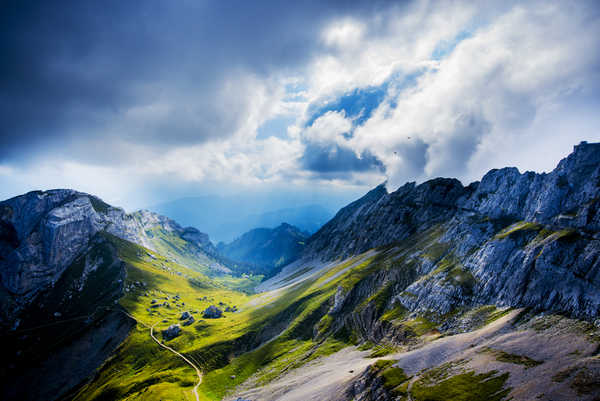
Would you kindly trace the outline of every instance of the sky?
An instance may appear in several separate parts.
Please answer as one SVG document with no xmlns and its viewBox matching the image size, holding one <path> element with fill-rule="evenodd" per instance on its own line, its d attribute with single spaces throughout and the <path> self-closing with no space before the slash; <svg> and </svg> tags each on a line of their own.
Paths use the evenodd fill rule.
<svg viewBox="0 0 600 401">
<path fill-rule="evenodd" d="M 600 5 L 597 1 L 356 1 L 80 1 L 3 1 L 0 7 L 0 199 L 37 189 L 72 188 L 95 194 L 112 204 L 132 209 L 189 196 L 288 193 L 293 198 L 327 203 L 328 198 L 351 200 L 386 180 L 390 192 L 409 180 L 420 182 L 438 176 L 459 178 L 464 184 L 480 179 L 488 169 L 516 165 L 520 170 L 549 171 L 582 140 L 600 142 Z"/>
</svg>

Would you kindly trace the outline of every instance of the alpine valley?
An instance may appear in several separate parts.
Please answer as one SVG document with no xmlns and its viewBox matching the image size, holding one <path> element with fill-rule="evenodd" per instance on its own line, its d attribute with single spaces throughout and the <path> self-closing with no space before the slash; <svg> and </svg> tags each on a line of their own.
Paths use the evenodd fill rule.
<svg viewBox="0 0 600 401">
<path fill-rule="evenodd" d="M 229 244 L 214 245 L 205 233 L 145 209 L 130 214 L 89 194 L 67 189 L 31 192 L 0 202 L 0 316 L 2 351 L 0 398 L 4 400 L 383 400 L 600 400 L 600 144 L 582 143 L 550 173 L 519 172 L 515 167 L 489 171 L 480 181 L 464 186 L 456 179 L 438 178 L 418 184 L 409 182 L 391 193 L 383 183 L 343 209 L 311 236 L 288 223 L 273 229 L 254 229 Z"/>
</svg>

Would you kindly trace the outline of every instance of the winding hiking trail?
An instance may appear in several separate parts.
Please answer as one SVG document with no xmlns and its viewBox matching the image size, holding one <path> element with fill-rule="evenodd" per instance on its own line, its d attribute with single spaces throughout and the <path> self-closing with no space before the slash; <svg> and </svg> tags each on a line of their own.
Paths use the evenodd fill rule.
<svg viewBox="0 0 600 401">
<path fill-rule="evenodd" d="M 177 351 L 170 347 L 160 342 L 154 335 L 154 327 L 160 322 L 157 322 L 150 326 L 140 321 L 133 316 L 128 313 L 123 311 L 127 315 L 138 323 L 149 329 L 151 338 L 161 347 L 164 348 L 173 353 L 182 359 L 195 370 L 198 377 L 198 381 L 192 390 L 197 401 L 199 401 L 198 388 L 202 382 L 202 373 L 196 365 L 183 355 Z"/>
</svg>

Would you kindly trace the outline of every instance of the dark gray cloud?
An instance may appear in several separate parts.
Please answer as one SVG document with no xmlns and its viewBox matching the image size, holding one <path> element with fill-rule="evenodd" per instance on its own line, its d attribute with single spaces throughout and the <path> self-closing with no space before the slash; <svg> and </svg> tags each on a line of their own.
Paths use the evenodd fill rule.
<svg viewBox="0 0 600 401">
<path fill-rule="evenodd" d="M 336 145 L 322 145 L 308 143 L 301 159 L 302 165 L 307 170 L 322 174 L 331 178 L 338 178 L 339 173 L 365 172 L 370 170 L 385 171 L 384 164 L 371 154 L 367 152 L 360 158 L 350 149 Z"/>
<path fill-rule="evenodd" d="M 384 2 L 315 1 L 280 2 L 214 1 L 205 2 L 119 1 L 109 0 L 100 2 L 84 1 L 32 2 L 10 1 L 2 3 L 0 15 L 0 52 L 3 61 L 0 65 L 0 159 L 19 158 L 39 145 L 67 145 L 92 136 L 100 138 L 113 137 L 162 145 L 197 143 L 215 136 L 228 136 L 244 119 L 248 99 L 225 99 L 220 91 L 224 79 L 234 71 L 244 70 L 258 75 L 265 75 L 275 70 L 295 68 L 319 49 L 318 35 L 322 26 L 333 17 L 373 14 L 385 6 Z M 168 100 L 171 108 L 154 121 L 140 124 L 126 113 L 131 109 Z"/>
</svg>

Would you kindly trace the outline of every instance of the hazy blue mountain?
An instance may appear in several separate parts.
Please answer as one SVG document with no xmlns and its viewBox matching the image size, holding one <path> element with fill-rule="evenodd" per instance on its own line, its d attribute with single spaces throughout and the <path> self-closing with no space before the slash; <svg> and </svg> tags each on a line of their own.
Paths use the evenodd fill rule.
<svg viewBox="0 0 600 401">
<path fill-rule="evenodd" d="M 260 274 L 271 275 L 285 265 L 296 259 L 302 251 L 309 234 L 290 224 L 284 223 L 275 228 L 257 228 L 247 232 L 229 244 L 219 243 L 217 248 L 219 252 L 228 258 L 236 261 L 245 262 L 256 266 L 255 272 Z"/>
<path fill-rule="evenodd" d="M 315 232 L 324 224 L 333 217 L 334 213 L 320 205 L 315 204 L 292 208 L 288 208 L 271 211 L 255 215 L 248 216 L 248 224 L 252 224 L 255 227 L 275 227 L 284 222 L 294 226 L 301 230 L 311 234 Z"/>
<path fill-rule="evenodd" d="M 337 206 L 311 203 L 306 205 L 279 207 L 286 204 L 273 199 L 268 202 L 256 195 L 249 198 L 235 197 L 206 196 L 198 197 L 183 198 L 149 207 L 153 211 L 169 217 L 187 226 L 202 227 L 215 242 L 230 242 L 249 230 L 259 227 L 273 228 L 285 222 L 311 234 L 315 232 L 333 216 Z"/>
</svg>

